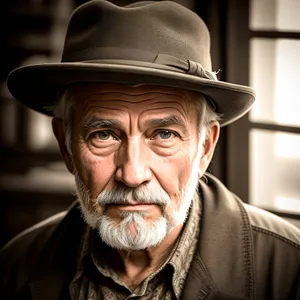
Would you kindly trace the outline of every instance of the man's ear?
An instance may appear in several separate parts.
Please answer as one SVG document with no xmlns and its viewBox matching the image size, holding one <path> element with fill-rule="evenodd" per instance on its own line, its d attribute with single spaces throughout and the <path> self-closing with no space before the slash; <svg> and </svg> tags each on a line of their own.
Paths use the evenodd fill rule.
<svg viewBox="0 0 300 300">
<path fill-rule="evenodd" d="M 212 121 L 209 125 L 206 138 L 203 143 L 202 147 L 203 147 L 202 151 L 202 155 L 200 161 L 199 172 L 200 177 L 204 174 L 208 167 L 210 163 L 213 156 L 216 145 L 219 137 L 220 131 L 220 126 L 219 122 L 215 121 Z"/>
<path fill-rule="evenodd" d="M 52 120 L 52 126 L 53 132 L 57 140 L 60 150 L 61 153 L 67 167 L 70 173 L 74 174 L 74 166 L 71 154 L 68 150 L 66 146 L 66 141 L 64 128 L 63 121 L 62 119 L 54 117 Z"/>
</svg>

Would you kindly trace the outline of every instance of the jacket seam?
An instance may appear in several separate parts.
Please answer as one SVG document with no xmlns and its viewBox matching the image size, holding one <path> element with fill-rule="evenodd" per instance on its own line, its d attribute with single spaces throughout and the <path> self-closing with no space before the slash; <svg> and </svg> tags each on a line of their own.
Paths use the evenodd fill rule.
<svg viewBox="0 0 300 300">
<path fill-rule="evenodd" d="M 254 273 L 252 260 L 253 256 L 253 254 L 251 244 L 251 238 L 249 234 L 248 228 L 252 227 L 251 226 L 248 216 L 242 204 L 237 199 L 237 203 L 241 214 L 243 226 L 242 233 L 243 231 L 243 235 L 244 253 L 248 280 L 249 282 L 248 293 L 247 297 L 249 298 L 253 298 L 253 292 L 254 282 L 253 273 Z"/>
<path fill-rule="evenodd" d="M 201 277 L 201 279 L 205 287 L 209 290 L 216 289 L 216 287 L 212 280 L 210 275 L 205 265 L 204 264 L 200 255 L 197 255 L 194 260 L 195 264 L 199 265 L 198 266 L 198 268 L 202 269 L 200 270 L 203 271 L 199 273 L 199 277 Z M 202 277 L 202 272 L 206 274 L 205 278 L 203 275 Z"/>
<path fill-rule="evenodd" d="M 283 236 L 268 230 L 263 228 L 252 225 L 253 230 L 254 230 L 261 233 L 271 236 L 288 244 L 292 246 L 298 250 L 300 250 L 300 245 Z"/>
</svg>

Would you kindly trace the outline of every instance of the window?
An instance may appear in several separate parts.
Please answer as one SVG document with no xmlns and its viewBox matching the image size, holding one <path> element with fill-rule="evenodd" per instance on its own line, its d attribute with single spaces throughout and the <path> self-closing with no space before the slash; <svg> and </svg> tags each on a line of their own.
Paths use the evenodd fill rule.
<svg viewBox="0 0 300 300">
<path fill-rule="evenodd" d="M 228 186 L 240 196 L 249 203 L 272 211 L 280 215 L 300 219 L 300 93 L 299 89 L 300 75 L 300 0 L 252 0 L 240 2 L 231 0 L 228 7 L 228 17 L 229 21 L 228 32 L 228 81 L 253 86 L 257 93 L 257 100 L 249 114 L 236 123 L 229 126 L 229 144 L 228 148 L 229 158 L 229 177 Z M 240 45 L 236 51 L 236 45 Z"/>
<path fill-rule="evenodd" d="M 300 108 L 300 94 L 299 90 L 300 74 L 300 2 L 296 0 L 268 0 L 262 1 L 252 0 L 250 6 L 250 16 L 249 23 L 252 34 L 250 41 L 250 83 L 257 91 L 257 101 L 249 115 L 250 123 L 250 187 L 249 202 L 273 210 L 300 214 L 300 120 L 299 116 Z"/>
</svg>

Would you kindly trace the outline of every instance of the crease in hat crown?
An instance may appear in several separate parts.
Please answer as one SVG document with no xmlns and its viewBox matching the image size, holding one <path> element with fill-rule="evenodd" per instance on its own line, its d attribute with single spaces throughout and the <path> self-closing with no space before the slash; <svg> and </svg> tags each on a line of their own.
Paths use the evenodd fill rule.
<svg viewBox="0 0 300 300">
<path fill-rule="evenodd" d="M 56 102 L 55 95 L 71 83 L 89 81 L 147 84 L 154 84 L 189 89 L 201 92 L 214 101 L 217 111 L 225 116 L 224 121 L 227 124 L 240 117 L 248 111 L 254 101 L 254 90 L 249 87 L 218 81 L 212 72 L 210 49 L 210 37 L 208 29 L 203 21 L 197 14 L 177 3 L 170 1 L 143 1 L 120 7 L 107 1 L 99 0 L 91 0 L 77 8 L 70 17 L 61 62 L 27 66 L 16 69 L 9 74 L 7 83 L 10 91 L 15 98 L 27 106 L 43 113 L 51 114 L 43 108 Z"/>
<path fill-rule="evenodd" d="M 208 30 L 205 24 L 195 13 L 180 5 L 171 1 L 151 2 L 139 2 L 133 6 L 120 7 L 109 2 L 108 1 L 91 1 L 85 4 L 74 12 L 70 20 L 65 40 L 62 61 L 63 62 L 71 61 L 104 59 L 106 57 L 101 57 L 101 48 L 120 49 L 129 49 L 138 53 L 138 51 L 146 51 L 155 54 L 168 54 L 181 59 L 188 59 L 200 63 L 206 70 L 211 70 L 210 51 L 210 39 Z M 121 52 L 118 57 L 122 59 Z"/>
</svg>

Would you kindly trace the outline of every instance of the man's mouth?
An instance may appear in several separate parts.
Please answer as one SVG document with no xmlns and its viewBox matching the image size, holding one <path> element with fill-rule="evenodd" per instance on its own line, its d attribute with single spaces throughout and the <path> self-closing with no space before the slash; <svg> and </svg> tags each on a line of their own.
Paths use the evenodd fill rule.
<svg viewBox="0 0 300 300">
<path fill-rule="evenodd" d="M 130 201 L 125 203 L 111 204 L 108 206 L 113 207 L 114 207 L 120 210 L 129 211 L 139 211 L 148 210 L 156 204 L 148 203 L 146 203 L 134 201 Z"/>
</svg>

